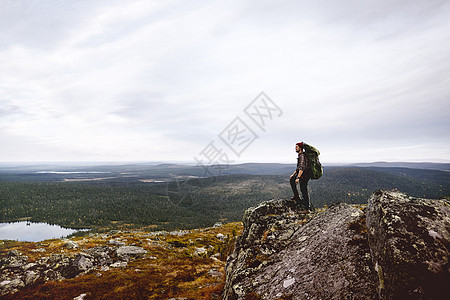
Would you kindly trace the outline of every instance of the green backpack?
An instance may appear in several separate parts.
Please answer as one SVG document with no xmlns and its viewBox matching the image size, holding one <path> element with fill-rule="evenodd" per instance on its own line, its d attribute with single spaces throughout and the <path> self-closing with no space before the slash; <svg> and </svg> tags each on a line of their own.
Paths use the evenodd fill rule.
<svg viewBox="0 0 450 300">
<path fill-rule="evenodd" d="M 314 147 L 305 143 L 304 142 L 303 147 L 305 149 L 305 153 L 308 159 L 308 166 L 311 172 L 311 179 L 319 179 L 323 174 L 323 169 L 318 157 L 321 153 Z"/>
</svg>

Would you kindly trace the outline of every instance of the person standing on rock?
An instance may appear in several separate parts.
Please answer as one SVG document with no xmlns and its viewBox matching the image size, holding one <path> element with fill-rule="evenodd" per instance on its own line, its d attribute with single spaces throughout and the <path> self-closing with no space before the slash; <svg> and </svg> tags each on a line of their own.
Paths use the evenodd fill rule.
<svg viewBox="0 0 450 300">
<path fill-rule="evenodd" d="M 301 213 L 308 213 L 310 205 L 307 185 L 310 178 L 310 172 L 308 168 L 308 163 L 306 155 L 303 151 L 303 142 L 296 143 L 295 150 L 298 154 L 297 163 L 297 167 L 294 173 L 290 177 L 290 182 L 294 195 L 291 199 L 296 201 Z M 299 193 L 297 187 L 297 183 L 300 183 L 300 188 L 302 195 L 302 200 L 299 196 Z"/>
</svg>

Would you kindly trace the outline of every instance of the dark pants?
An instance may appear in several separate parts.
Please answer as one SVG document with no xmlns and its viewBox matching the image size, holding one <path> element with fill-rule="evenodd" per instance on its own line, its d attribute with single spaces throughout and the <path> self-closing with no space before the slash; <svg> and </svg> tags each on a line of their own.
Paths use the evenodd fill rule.
<svg viewBox="0 0 450 300">
<path fill-rule="evenodd" d="M 295 199 L 296 197 L 298 206 L 302 209 L 309 209 L 310 206 L 309 197 L 307 185 L 309 180 L 310 180 L 310 176 L 308 172 L 304 172 L 299 182 L 300 186 L 300 190 L 302 194 L 302 199 L 300 199 L 299 194 L 295 180 L 297 179 L 297 173 L 298 175 L 297 171 L 292 178 L 290 180 L 291 187 L 293 191 Z"/>
</svg>

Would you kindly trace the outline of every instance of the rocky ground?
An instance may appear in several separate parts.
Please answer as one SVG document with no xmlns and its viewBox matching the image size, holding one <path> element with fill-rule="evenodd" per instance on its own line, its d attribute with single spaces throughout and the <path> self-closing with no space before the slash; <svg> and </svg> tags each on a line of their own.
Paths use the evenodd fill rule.
<svg viewBox="0 0 450 300">
<path fill-rule="evenodd" d="M 263 203 L 246 211 L 243 222 L 244 226 L 243 233 L 237 240 L 234 252 L 228 258 L 226 270 L 227 276 L 223 299 L 450 299 L 449 253 L 450 249 L 450 204 L 445 200 L 416 199 L 397 192 L 380 192 L 372 194 L 367 206 L 353 206 L 343 203 L 334 205 L 322 213 L 304 215 L 303 219 L 296 213 L 294 201 L 285 200 L 274 200 Z"/>
<path fill-rule="evenodd" d="M 450 299 L 449 253 L 450 249 L 450 206 L 448 201 L 411 198 L 401 193 L 380 191 L 373 194 L 366 205 L 359 206 L 342 203 L 307 214 L 299 214 L 292 200 L 270 200 L 247 210 L 242 223 L 220 224 L 210 228 L 174 232 L 113 231 L 64 240 L 51 240 L 38 243 L 24 243 L 5 241 L 0 247 L 0 299 L 222 299 L 321 299 Z"/>
<path fill-rule="evenodd" d="M 28 243 L 5 241 L 0 246 L 0 299 L 7 299 L 166 299 L 175 298 L 198 299 L 220 299 L 225 281 L 225 259 L 233 248 L 236 235 L 240 234 L 242 227 L 241 223 L 223 224 L 210 228 L 185 231 L 161 232 L 129 231 L 116 231 L 100 234 L 91 234 L 81 237 L 64 240 L 50 240 L 37 243 Z"/>
</svg>

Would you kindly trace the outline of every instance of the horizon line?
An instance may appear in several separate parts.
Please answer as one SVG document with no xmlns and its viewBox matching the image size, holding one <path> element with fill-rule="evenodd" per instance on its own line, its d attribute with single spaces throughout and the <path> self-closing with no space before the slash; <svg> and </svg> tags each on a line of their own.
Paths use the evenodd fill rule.
<svg viewBox="0 0 450 300">
<path fill-rule="evenodd" d="M 157 165 L 162 164 L 196 165 L 200 166 L 211 165 L 231 165 L 254 164 L 295 164 L 295 162 L 267 162 L 251 161 L 235 163 L 224 163 L 202 164 L 192 161 L 173 161 L 171 160 L 165 161 L 123 160 L 112 160 L 98 161 L 90 160 L 84 161 L 80 160 L 74 161 L 66 160 L 68 161 L 0 161 L 0 165 L 13 165 L 17 164 L 21 165 L 28 164 L 75 164 L 79 165 L 83 164 L 87 164 L 91 165 L 96 164 L 102 165 L 113 164 L 153 164 Z M 419 164 L 450 164 L 450 160 L 443 160 L 439 159 L 437 160 L 409 161 L 395 160 L 390 161 L 386 160 L 375 161 L 335 162 L 337 161 L 321 162 L 323 165 L 344 165 L 365 164 L 396 163 Z"/>
</svg>

